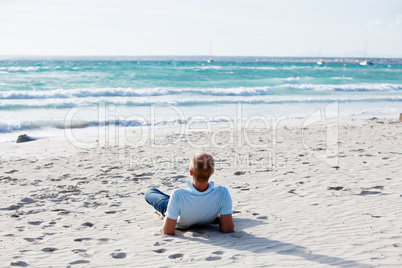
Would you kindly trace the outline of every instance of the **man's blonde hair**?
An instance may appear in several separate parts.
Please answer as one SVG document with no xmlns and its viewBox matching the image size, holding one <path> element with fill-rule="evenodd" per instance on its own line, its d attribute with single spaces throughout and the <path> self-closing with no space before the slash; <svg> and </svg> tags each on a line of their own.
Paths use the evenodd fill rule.
<svg viewBox="0 0 402 268">
<path fill-rule="evenodd" d="M 214 171 L 214 160 L 212 156 L 208 153 L 202 152 L 204 153 L 198 153 L 193 155 L 190 165 L 190 170 L 192 171 L 193 175 L 198 182 L 207 182 Z"/>
</svg>

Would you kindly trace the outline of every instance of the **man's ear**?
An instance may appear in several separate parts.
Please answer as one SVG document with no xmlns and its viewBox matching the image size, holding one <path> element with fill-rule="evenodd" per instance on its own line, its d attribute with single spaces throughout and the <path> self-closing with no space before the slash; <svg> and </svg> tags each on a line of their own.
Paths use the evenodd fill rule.
<svg viewBox="0 0 402 268">
<path fill-rule="evenodd" d="M 190 175 L 193 176 L 193 173 L 191 169 L 190 170 Z"/>
</svg>

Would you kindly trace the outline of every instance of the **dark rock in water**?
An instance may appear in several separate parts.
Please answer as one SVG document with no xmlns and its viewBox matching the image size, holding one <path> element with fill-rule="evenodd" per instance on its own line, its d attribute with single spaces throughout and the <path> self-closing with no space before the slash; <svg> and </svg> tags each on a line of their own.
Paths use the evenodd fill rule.
<svg viewBox="0 0 402 268">
<path fill-rule="evenodd" d="M 16 143 L 19 143 L 32 141 L 36 140 L 36 139 L 29 136 L 25 134 L 18 136 Z"/>
</svg>

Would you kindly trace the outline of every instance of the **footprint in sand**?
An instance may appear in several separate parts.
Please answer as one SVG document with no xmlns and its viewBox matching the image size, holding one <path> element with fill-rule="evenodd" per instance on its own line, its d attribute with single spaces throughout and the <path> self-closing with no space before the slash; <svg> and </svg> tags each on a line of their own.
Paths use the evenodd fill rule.
<svg viewBox="0 0 402 268">
<path fill-rule="evenodd" d="M 360 191 L 362 192 L 358 195 L 364 195 L 362 196 L 368 195 L 372 195 L 381 194 L 381 192 L 379 191 Z"/>
<path fill-rule="evenodd" d="M 122 252 L 115 252 L 111 254 L 112 257 L 116 259 L 121 259 L 126 258 L 126 253 Z"/>
<path fill-rule="evenodd" d="M 36 201 L 34 199 L 30 198 L 24 198 L 20 200 L 22 201 L 20 202 L 28 204 L 35 203 Z"/>
<path fill-rule="evenodd" d="M 375 187 L 371 187 L 371 189 L 376 189 L 383 190 L 384 188 L 384 186 L 373 186 Z"/>
<path fill-rule="evenodd" d="M 44 164 L 44 167 L 47 168 L 52 168 L 54 164 L 55 163 L 52 162 Z"/>
<path fill-rule="evenodd" d="M 29 266 L 27 265 L 29 264 L 23 261 L 18 261 L 16 262 L 11 262 L 10 265 L 12 266 L 25 267 Z"/>
<path fill-rule="evenodd" d="M 41 182 L 43 181 L 41 180 L 33 180 L 35 181 L 31 182 L 31 186 L 32 185 L 36 186 L 37 185 Z"/>
<path fill-rule="evenodd" d="M 210 256 L 205 259 L 207 261 L 214 261 L 221 260 L 221 257 L 217 256 Z"/>
<path fill-rule="evenodd" d="M 196 232 L 195 232 L 191 235 L 194 237 L 202 237 L 203 235 L 203 234 Z"/>
<path fill-rule="evenodd" d="M 72 265 L 83 264 L 87 264 L 91 262 L 87 260 L 78 260 L 76 261 L 71 262 L 68 264 Z"/>
<path fill-rule="evenodd" d="M 177 176 L 173 176 L 172 178 L 176 179 L 180 179 L 188 177 L 184 175 L 175 175 Z"/>
<path fill-rule="evenodd" d="M 23 206 L 21 205 L 10 205 L 12 206 L 8 207 L 8 210 L 17 210 L 21 208 Z"/>
<path fill-rule="evenodd" d="M 91 238 L 77 238 L 73 240 L 76 242 L 88 241 L 92 239 Z"/>
<path fill-rule="evenodd" d="M 244 234 L 240 232 L 233 232 L 235 233 L 231 233 L 230 236 L 236 238 L 240 238 L 244 237 Z"/>
<path fill-rule="evenodd" d="M 94 225 L 94 224 L 90 222 L 86 222 L 81 225 L 88 227 L 93 227 Z"/>
<path fill-rule="evenodd" d="M 176 259 L 181 258 L 185 255 L 181 254 L 173 254 L 168 257 L 171 259 Z"/>
<path fill-rule="evenodd" d="M 11 174 L 19 171 L 14 169 L 9 171 L 3 172 L 7 174 Z"/>
<path fill-rule="evenodd" d="M 56 248 L 49 247 L 47 248 L 43 248 L 42 251 L 45 252 L 53 252 L 57 250 Z"/>
<path fill-rule="evenodd" d="M 43 223 L 43 221 L 29 221 L 28 224 L 35 225 L 39 225 Z"/>
<path fill-rule="evenodd" d="M 107 211 L 104 213 L 109 214 L 115 214 L 117 212 L 115 211 Z"/>
<path fill-rule="evenodd" d="M 371 195 L 382 194 L 381 190 L 385 189 L 384 188 L 384 186 L 376 186 L 368 188 L 363 188 L 363 191 L 358 195 L 363 195 L 363 196 L 367 195 Z M 372 189 L 379 190 L 381 191 L 371 191 Z"/>
<path fill-rule="evenodd" d="M 327 187 L 328 190 L 332 190 L 339 191 L 343 189 L 345 187 L 339 186 L 335 187 Z"/>
<path fill-rule="evenodd" d="M 84 249 L 74 249 L 71 251 L 75 254 L 82 253 L 84 253 L 88 250 Z"/>
</svg>

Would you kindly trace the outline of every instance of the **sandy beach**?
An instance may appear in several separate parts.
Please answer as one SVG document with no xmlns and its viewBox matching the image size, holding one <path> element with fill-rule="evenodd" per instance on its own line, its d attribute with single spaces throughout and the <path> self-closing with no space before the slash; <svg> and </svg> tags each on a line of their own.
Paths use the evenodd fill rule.
<svg viewBox="0 0 402 268">
<path fill-rule="evenodd" d="M 86 148 L 79 148 L 67 140 L 39 139 L 31 142 L 3 144 L 1 149 L 0 176 L 2 203 L 0 210 L 2 226 L 0 233 L 1 247 L 0 262 L 2 267 L 14 266 L 27 267 L 85 267 L 150 266 L 155 267 L 198 266 L 231 266 L 264 267 L 271 266 L 324 267 L 335 266 L 344 267 L 401 267 L 402 227 L 402 186 L 400 182 L 402 153 L 400 152 L 402 123 L 396 118 L 346 119 L 339 121 L 336 146 L 330 145 L 326 126 L 318 124 L 303 128 L 303 120 L 279 122 L 274 130 L 267 130 L 261 126 L 238 131 L 218 124 L 209 131 L 195 129 L 182 135 L 173 127 L 157 130 L 153 144 L 148 140 L 139 145 L 141 131 L 135 128 L 126 128 L 125 141 L 117 144 L 99 136 L 86 138 Z M 200 151 L 208 151 L 216 158 L 216 170 L 210 181 L 228 188 L 233 200 L 235 232 L 230 234 L 219 233 L 217 226 L 176 230 L 176 236 L 161 235 L 162 220 L 144 200 L 143 192 L 150 187 L 156 187 L 169 194 L 173 189 L 185 186 L 189 179 L 188 166 L 191 155 Z"/>
<path fill-rule="evenodd" d="M 0 1 L 0 268 L 5 267 L 224 267 L 402 267 L 402 1 L 318 1 L 247 1 L 129 1 L 39 1 Z"/>
</svg>

